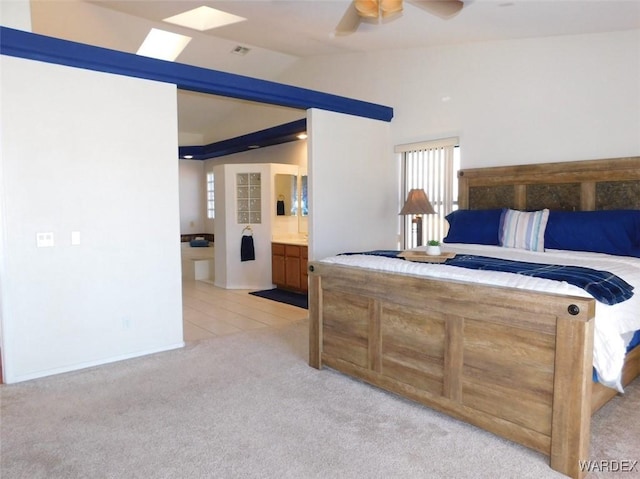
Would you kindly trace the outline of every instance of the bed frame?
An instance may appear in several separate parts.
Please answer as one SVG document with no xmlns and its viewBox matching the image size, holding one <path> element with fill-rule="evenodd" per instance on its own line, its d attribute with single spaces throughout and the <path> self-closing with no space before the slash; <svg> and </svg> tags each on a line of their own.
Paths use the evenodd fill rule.
<svg viewBox="0 0 640 479">
<path fill-rule="evenodd" d="M 548 455 L 552 468 L 573 478 L 585 477 L 578 461 L 589 459 L 591 415 L 617 393 L 592 381 L 593 336 L 595 303 L 593 299 L 442 280 L 313 262 L 309 266 L 310 331 L 309 364 L 316 368 L 329 367 L 415 401 Z M 563 210 L 640 209 L 640 157 L 462 170 L 459 174 L 459 204 L 464 210 L 503 207 L 534 210 L 544 207 Z M 627 355 L 622 383 L 627 384 L 640 374 L 640 347 Z"/>
</svg>

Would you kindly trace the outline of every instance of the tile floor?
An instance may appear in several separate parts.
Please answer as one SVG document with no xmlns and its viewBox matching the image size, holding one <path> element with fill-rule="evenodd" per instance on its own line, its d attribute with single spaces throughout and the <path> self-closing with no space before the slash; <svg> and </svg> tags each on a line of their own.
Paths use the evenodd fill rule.
<svg viewBox="0 0 640 479">
<path fill-rule="evenodd" d="M 183 318 L 184 340 L 189 341 L 203 340 L 223 335 L 233 334 L 237 332 L 262 328 L 282 326 L 308 317 L 308 310 L 258 297 L 248 294 L 249 290 L 229 290 L 217 287 L 209 282 L 183 279 Z"/>
<path fill-rule="evenodd" d="M 214 286 L 212 280 L 195 280 L 193 266 L 189 262 L 193 260 L 211 259 L 210 276 L 213 277 L 213 264 L 214 250 L 213 246 L 206 248 L 191 248 L 188 243 L 181 243 L 183 277 L 182 282 L 183 308 L 183 332 L 185 341 L 196 341 L 260 328 L 277 327 L 308 318 L 308 310 L 262 298 L 248 294 L 250 290 L 230 290 Z"/>
</svg>

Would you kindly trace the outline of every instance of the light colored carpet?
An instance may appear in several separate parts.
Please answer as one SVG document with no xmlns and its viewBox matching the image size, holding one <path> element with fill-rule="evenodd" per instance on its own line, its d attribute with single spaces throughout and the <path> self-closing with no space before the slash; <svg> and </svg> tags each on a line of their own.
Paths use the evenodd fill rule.
<svg viewBox="0 0 640 479">
<path fill-rule="evenodd" d="M 189 344 L 186 348 L 82 371 L 1 387 L 1 479 L 74 478 L 409 478 L 564 478 L 549 468 L 546 457 L 478 429 L 349 378 L 329 369 L 316 370 L 307 366 L 307 321 L 277 329 L 259 330 Z M 624 397 L 617 398 L 596 415 L 593 426 L 592 459 L 640 460 L 640 383 L 635 380 Z"/>
</svg>

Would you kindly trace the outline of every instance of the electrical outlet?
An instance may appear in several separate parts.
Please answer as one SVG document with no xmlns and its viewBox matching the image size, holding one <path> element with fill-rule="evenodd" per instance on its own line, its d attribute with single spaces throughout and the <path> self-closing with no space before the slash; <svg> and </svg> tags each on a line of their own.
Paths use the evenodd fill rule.
<svg viewBox="0 0 640 479">
<path fill-rule="evenodd" d="M 53 247 L 54 245 L 54 234 L 51 232 L 45 232 L 43 233 L 37 233 L 36 236 L 36 241 L 37 247 L 41 248 L 42 247 Z"/>
</svg>

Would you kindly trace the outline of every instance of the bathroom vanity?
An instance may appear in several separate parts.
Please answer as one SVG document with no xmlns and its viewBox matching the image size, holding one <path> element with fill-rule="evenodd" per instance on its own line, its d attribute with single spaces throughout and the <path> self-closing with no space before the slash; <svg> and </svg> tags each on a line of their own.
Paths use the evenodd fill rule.
<svg viewBox="0 0 640 479">
<path fill-rule="evenodd" d="M 307 245 L 299 241 L 292 240 L 288 242 L 276 242 L 272 243 L 272 280 L 275 285 L 280 288 L 300 292 L 308 292 L 308 275 L 307 271 L 308 251 Z"/>
<path fill-rule="evenodd" d="M 271 249 L 272 257 L 272 282 L 279 288 L 306 293 L 308 289 L 307 259 L 308 261 L 307 230 L 308 211 L 307 202 L 307 176 L 303 171 L 296 174 L 276 174 L 274 178 L 275 212 Z"/>
</svg>

